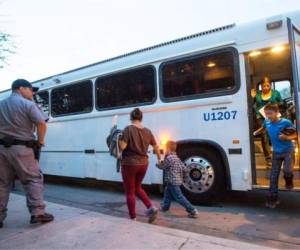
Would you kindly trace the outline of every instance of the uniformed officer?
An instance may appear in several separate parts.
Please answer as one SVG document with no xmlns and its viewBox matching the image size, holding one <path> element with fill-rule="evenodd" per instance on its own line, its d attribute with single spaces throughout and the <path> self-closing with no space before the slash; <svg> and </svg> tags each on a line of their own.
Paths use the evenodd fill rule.
<svg viewBox="0 0 300 250">
<path fill-rule="evenodd" d="M 49 118 L 49 117 L 41 108 L 41 106 L 40 108 L 36 102 L 36 104 L 37 106 L 40 110 L 44 116 L 44 117 L 45 122 L 48 122 Z M 37 147 L 36 155 L 39 157 L 36 157 L 39 162 L 39 160 L 41 151 L 41 147 L 39 147 L 39 150 Z M 36 95 L 39 89 L 40 88 L 34 87 L 33 88 L 33 95 Z M 12 190 L 15 190 L 15 181 L 17 178 L 17 176 L 15 176 L 15 178 L 12 183 Z M 31 96 L 28 96 L 28 100 L 33 101 L 35 102 L 35 98 L 32 96 L 32 99 L 30 99 Z M 36 131 L 36 127 L 37 126 L 33 125 L 33 130 Z"/>
<path fill-rule="evenodd" d="M 31 215 L 30 224 L 51 222 L 54 216 L 45 212 L 45 204 L 43 200 L 43 176 L 33 150 L 37 147 L 44 146 L 44 140 L 46 132 L 46 124 L 44 115 L 32 100 L 33 92 L 37 90 L 27 80 L 19 79 L 12 82 L 12 94 L 6 99 L 0 102 L 0 227 L 3 227 L 3 222 L 6 217 L 8 199 L 11 186 L 16 173 L 21 182 L 26 193 L 27 206 Z M 37 128 L 37 141 L 36 141 L 33 128 L 35 124 Z"/>
</svg>

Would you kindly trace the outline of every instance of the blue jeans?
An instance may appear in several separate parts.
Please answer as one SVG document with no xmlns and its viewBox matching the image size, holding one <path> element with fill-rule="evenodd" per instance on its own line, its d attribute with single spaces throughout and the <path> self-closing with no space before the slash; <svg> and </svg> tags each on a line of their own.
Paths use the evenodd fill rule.
<svg viewBox="0 0 300 250">
<path fill-rule="evenodd" d="M 166 211 L 170 208 L 172 200 L 176 201 L 185 208 L 188 213 L 190 213 L 194 211 L 195 209 L 192 205 L 186 198 L 183 194 L 180 188 L 180 186 L 176 185 L 167 184 L 164 191 L 164 198 L 162 204 L 161 202 L 161 206 L 162 210 Z"/>
<path fill-rule="evenodd" d="M 282 164 L 283 164 L 283 168 L 284 176 L 287 177 L 291 177 L 293 174 L 293 169 L 295 160 L 294 151 L 293 149 L 287 152 L 281 153 L 279 153 L 273 152 L 272 161 L 272 167 L 270 177 L 270 186 L 269 191 L 271 196 L 278 196 L 278 181 Z"/>
</svg>

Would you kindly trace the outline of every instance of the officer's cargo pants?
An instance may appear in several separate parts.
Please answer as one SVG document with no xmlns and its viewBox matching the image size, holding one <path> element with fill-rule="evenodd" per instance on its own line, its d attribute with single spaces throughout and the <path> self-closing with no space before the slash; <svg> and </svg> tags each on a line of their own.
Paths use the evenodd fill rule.
<svg viewBox="0 0 300 250">
<path fill-rule="evenodd" d="M 9 200 L 9 195 L 15 175 L 17 175 L 21 182 L 24 188 L 26 195 L 27 206 L 31 215 L 37 215 L 44 214 L 45 210 L 45 205 L 43 201 L 43 176 L 40 170 L 38 162 L 34 157 L 33 149 L 20 145 L 16 145 L 6 148 L 2 145 L 0 145 L 0 222 L 4 220 L 6 216 L 8 200 Z"/>
</svg>

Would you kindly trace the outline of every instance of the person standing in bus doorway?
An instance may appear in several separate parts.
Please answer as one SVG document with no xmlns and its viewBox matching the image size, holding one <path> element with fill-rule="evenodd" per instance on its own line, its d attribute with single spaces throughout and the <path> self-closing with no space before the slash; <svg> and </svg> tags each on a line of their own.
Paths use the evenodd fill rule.
<svg viewBox="0 0 300 250">
<path fill-rule="evenodd" d="M 152 205 L 152 203 L 147 194 L 142 187 L 142 182 L 145 176 L 149 162 L 147 153 L 149 145 L 152 146 L 157 157 L 159 163 L 161 159 L 159 147 L 151 131 L 142 125 L 143 114 L 139 108 L 135 108 L 130 114 L 131 125 L 128 126 L 124 129 L 122 137 L 119 142 L 119 146 L 123 151 L 121 163 L 121 169 L 123 181 L 129 213 L 129 215 L 132 220 L 136 220 L 136 194 L 142 201 L 147 208 L 146 213 L 148 217 L 148 222 L 151 223 L 157 218 L 158 209 Z"/>
<path fill-rule="evenodd" d="M 12 83 L 12 93 L 10 97 L 0 102 L 0 227 L 3 227 L 3 222 L 6 217 L 7 211 L 7 207 L 11 185 L 15 174 L 17 175 L 21 182 L 26 193 L 27 206 L 31 215 L 30 224 L 51 222 L 55 217 L 45 212 L 45 204 L 43 200 L 43 176 L 34 153 L 35 146 L 43 146 L 46 132 L 46 124 L 43 115 L 37 107 L 31 100 L 35 90 L 27 80 L 19 79 Z M 34 123 L 37 127 L 38 140 L 36 142 L 33 128 Z"/>
<path fill-rule="evenodd" d="M 292 140 L 297 139 L 297 135 L 296 130 L 292 122 L 288 119 L 280 118 L 279 113 L 279 108 L 277 104 L 267 104 L 264 108 L 265 114 L 267 119 L 264 122 L 262 127 L 253 133 L 258 134 L 262 132 L 267 131 L 270 137 L 273 148 L 272 167 L 270 177 L 270 181 L 269 194 L 267 198 L 266 206 L 270 208 L 275 208 L 279 204 L 278 191 L 278 186 L 279 176 L 282 164 L 283 164 L 283 169 L 286 189 L 293 189 L 293 170 L 295 159 L 294 152 L 294 148 Z"/>
<path fill-rule="evenodd" d="M 260 91 L 256 91 L 256 89 L 252 89 L 251 94 L 252 97 L 254 98 L 257 128 L 260 128 L 264 122 L 265 118 L 263 114 L 262 113 L 264 106 L 270 103 L 273 104 L 278 104 L 278 105 L 282 104 L 282 99 L 280 93 L 276 90 L 272 90 L 271 85 L 271 81 L 268 77 L 264 77 L 262 81 L 260 83 L 261 89 Z M 262 147 L 265 158 L 267 164 L 270 165 L 272 164 L 271 155 L 271 151 L 269 143 L 269 138 L 267 134 L 268 133 L 261 133 L 260 135 Z"/>
</svg>

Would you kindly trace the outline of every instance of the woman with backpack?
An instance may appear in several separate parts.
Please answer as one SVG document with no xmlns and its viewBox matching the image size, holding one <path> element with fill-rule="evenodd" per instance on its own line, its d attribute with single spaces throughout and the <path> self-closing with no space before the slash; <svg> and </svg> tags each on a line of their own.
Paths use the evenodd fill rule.
<svg viewBox="0 0 300 250">
<path fill-rule="evenodd" d="M 121 164 L 121 169 L 123 181 L 129 213 L 129 215 L 132 220 L 136 220 L 136 195 L 140 198 L 146 207 L 146 214 L 148 217 L 148 222 L 151 223 L 157 218 L 158 210 L 152 203 L 147 194 L 142 187 L 142 182 L 145 176 L 149 164 L 148 155 L 148 148 L 150 144 L 152 146 L 157 157 L 158 163 L 161 160 L 160 151 L 155 139 L 150 129 L 143 126 L 142 122 L 143 114 L 139 108 L 135 108 L 130 114 L 131 124 L 124 129 L 122 136 L 119 142 L 120 149 L 123 150 Z"/>
</svg>

